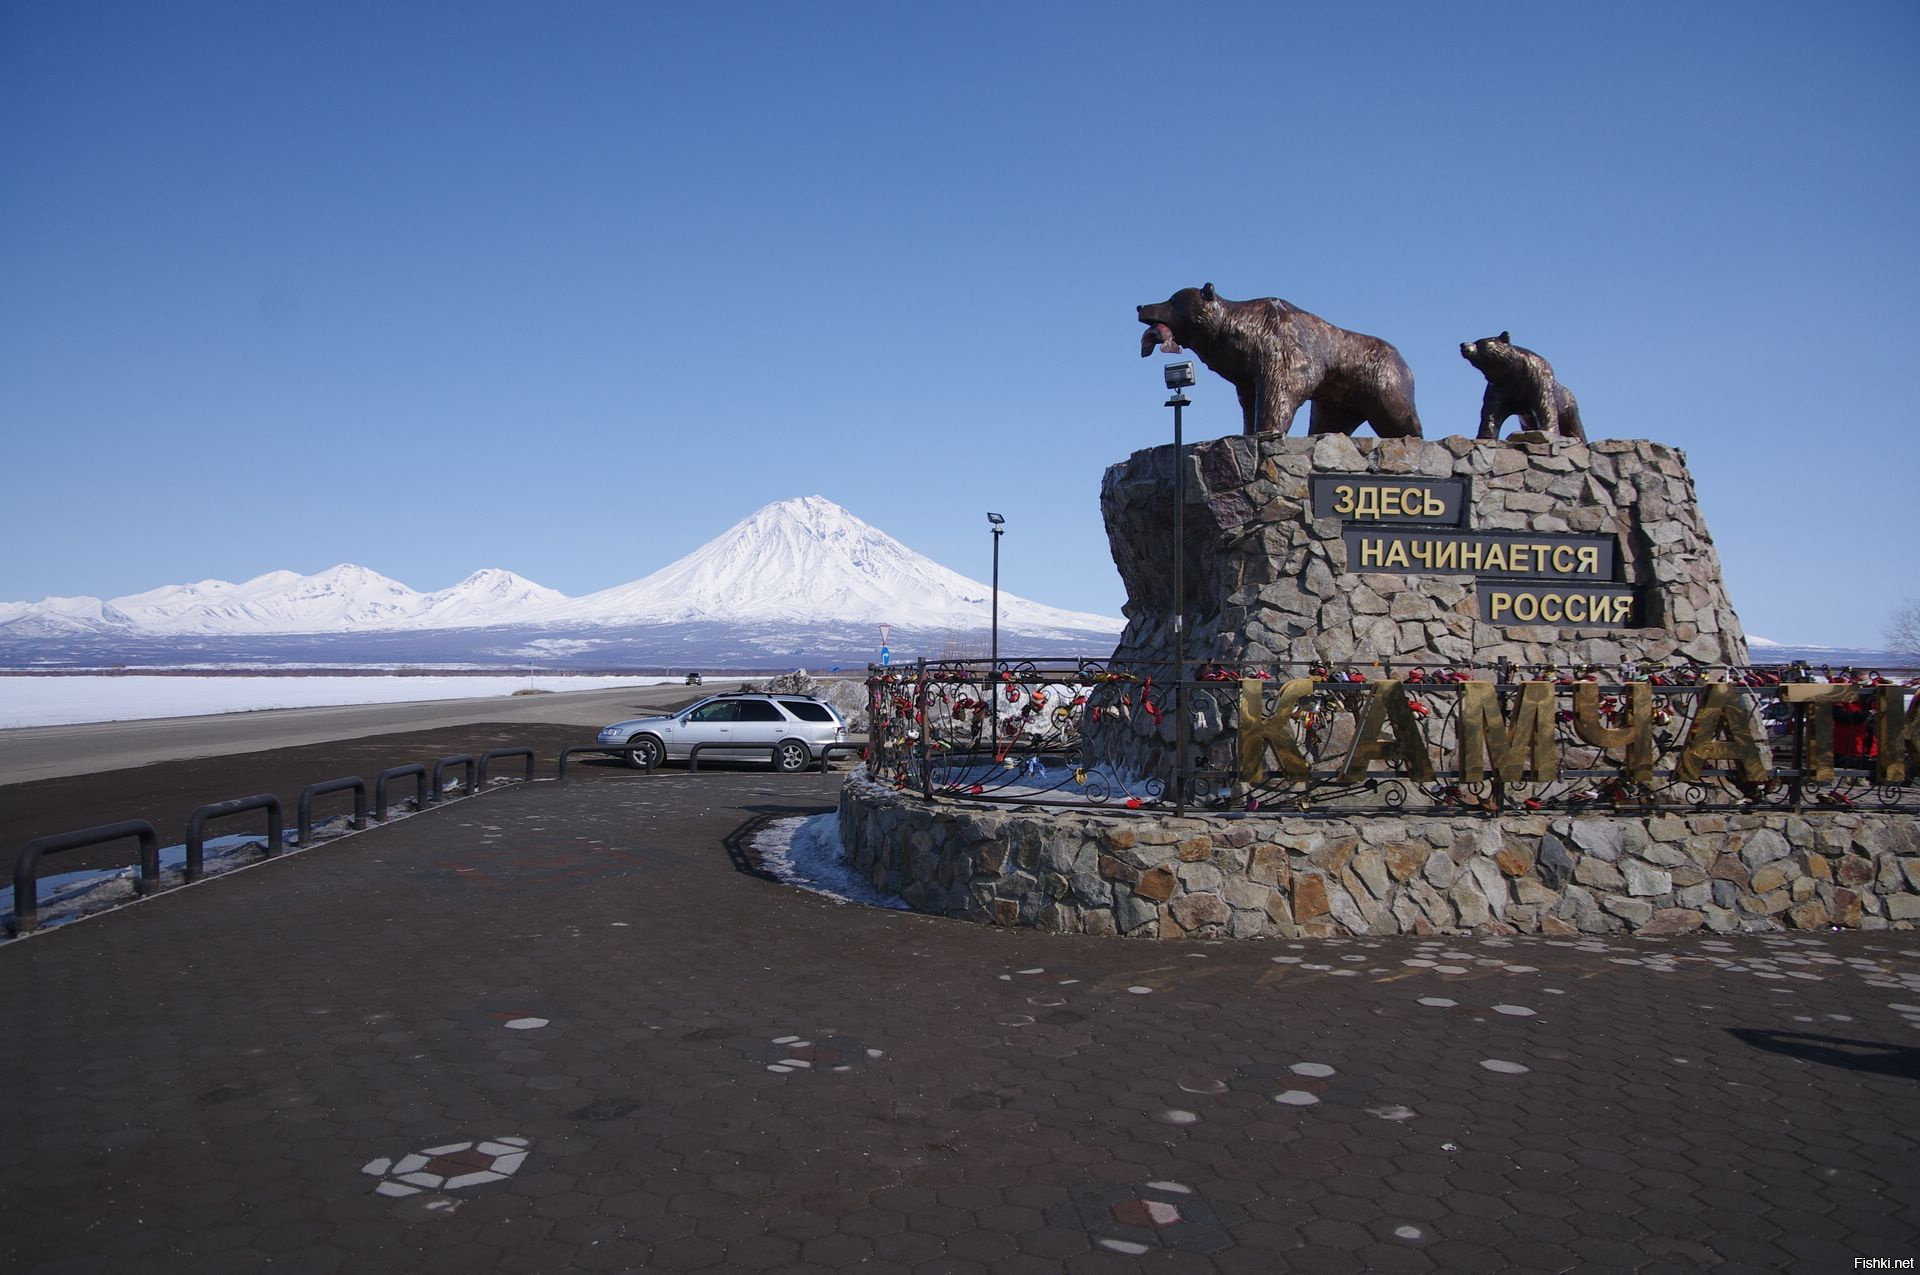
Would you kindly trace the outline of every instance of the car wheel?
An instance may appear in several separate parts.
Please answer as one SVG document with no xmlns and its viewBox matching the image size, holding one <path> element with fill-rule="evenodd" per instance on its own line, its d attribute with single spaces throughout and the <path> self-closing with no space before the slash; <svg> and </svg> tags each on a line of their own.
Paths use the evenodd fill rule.
<svg viewBox="0 0 1920 1275">
<path fill-rule="evenodd" d="M 805 742 L 790 739 L 780 743 L 775 754 L 775 763 L 778 770 L 784 773 L 796 773 L 806 770 L 812 762 L 811 750 Z"/>
<path fill-rule="evenodd" d="M 628 742 L 630 749 L 624 754 L 627 764 L 637 769 L 650 770 L 658 768 L 665 760 L 664 747 L 659 739 L 652 735 L 643 734 L 632 737 Z"/>
</svg>

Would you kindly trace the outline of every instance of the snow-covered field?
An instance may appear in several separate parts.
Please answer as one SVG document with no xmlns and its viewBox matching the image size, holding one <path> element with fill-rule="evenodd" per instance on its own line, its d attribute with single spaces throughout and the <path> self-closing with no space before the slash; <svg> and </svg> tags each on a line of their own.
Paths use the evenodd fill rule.
<svg viewBox="0 0 1920 1275">
<path fill-rule="evenodd" d="M 258 710 L 505 696 L 526 690 L 562 692 L 678 682 L 679 677 L 587 676 L 206 676 L 0 676 L 0 729 L 22 727 L 204 715 Z"/>
</svg>

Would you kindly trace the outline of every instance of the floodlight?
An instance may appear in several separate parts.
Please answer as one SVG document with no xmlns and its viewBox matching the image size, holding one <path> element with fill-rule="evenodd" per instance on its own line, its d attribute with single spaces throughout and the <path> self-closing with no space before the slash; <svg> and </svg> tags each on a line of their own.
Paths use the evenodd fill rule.
<svg viewBox="0 0 1920 1275">
<path fill-rule="evenodd" d="M 1195 385 L 1196 380 L 1194 363 L 1189 360 L 1164 365 L 1163 372 L 1166 389 L 1175 390 Z"/>
</svg>

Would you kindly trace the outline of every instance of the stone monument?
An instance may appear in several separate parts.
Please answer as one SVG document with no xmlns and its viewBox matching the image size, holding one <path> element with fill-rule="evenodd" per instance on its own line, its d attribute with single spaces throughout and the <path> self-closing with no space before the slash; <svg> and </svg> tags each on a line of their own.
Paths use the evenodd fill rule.
<svg viewBox="0 0 1920 1275">
<path fill-rule="evenodd" d="M 1818 684 L 1756 673 L 1681 451 L 1649 440 L 1585 440 L 1577 406 L 1543 359 L 1501 337 L 1469 344 L 1489 382 L 1478 437 L 1421 438 L 1409 370 L 1385 341 L 1343 331 L 1280 301 L 1224 302 L 1209 285 L 1140 309 L 1143 354 L 1188 348 L 1237 387 L 1244 434 L 1143 450 L 1105 471 L 1100 497 L 1112 554 L 1128 591 L 1127 626 L 1111 658 L 1053 674 L 1020 662 L 872 670 L 871 762 L 842 789 L 839 827 L 852 866 L 918 910 L 990 923 L 1142 938 L 1248 938 L 1403 933 L 1564 934 L 1913 927 L 1920 913 L 1920 706 L 1911 686 Z M 1313 404 L 1308 438 L 1285 436 L 1301 403 Z M 1533 427 L 1503 441 L 1492 435 L 1512 413 Z M 1351 437 L 1363 420 L 1388 437 Z"/>
</svg>

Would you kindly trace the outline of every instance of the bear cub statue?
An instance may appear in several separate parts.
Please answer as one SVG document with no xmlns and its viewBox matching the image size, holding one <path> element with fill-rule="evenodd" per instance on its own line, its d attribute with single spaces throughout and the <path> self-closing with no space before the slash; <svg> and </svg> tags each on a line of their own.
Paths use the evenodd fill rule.
<svg viewBox="0 0 1920 1275">
<path fill-rule="evenodd" d="M 1340 328 L 1277 297 L 1233 302 L 1219 296 L 1210 282 L 1202 288 L 1184 288 L 1162 303 L 1137 306 L 1138 318 L 1145 325 L 1140 354 L 1146 358 L 1157 347 L 1168 354 L 1187 349 L 1236 388 L 1246 434 L 1288 431 L 1297 408 L 1311 402 L 1308 434 L 1352 433 L 1368 422 L 1381 438 L 1423 436 L 1415 406 L 1413 374 L 1397 350 L 1385 340 Z"/>
<path fill-rule="evenodd" d="M 1539 354 L 1511 343 L 1508 331 L 1496 336 L 1460 344 L 1461 355 L 1487 378 L 1486 386 L 1477 438 L 1484 440 L 1498 439 L 1503 421 L 1518 414 L 1526 428 L 1584 443 L 1586 437 L 1575 396 L 1556 379 L 1551 365 Z"/>
</svg>

